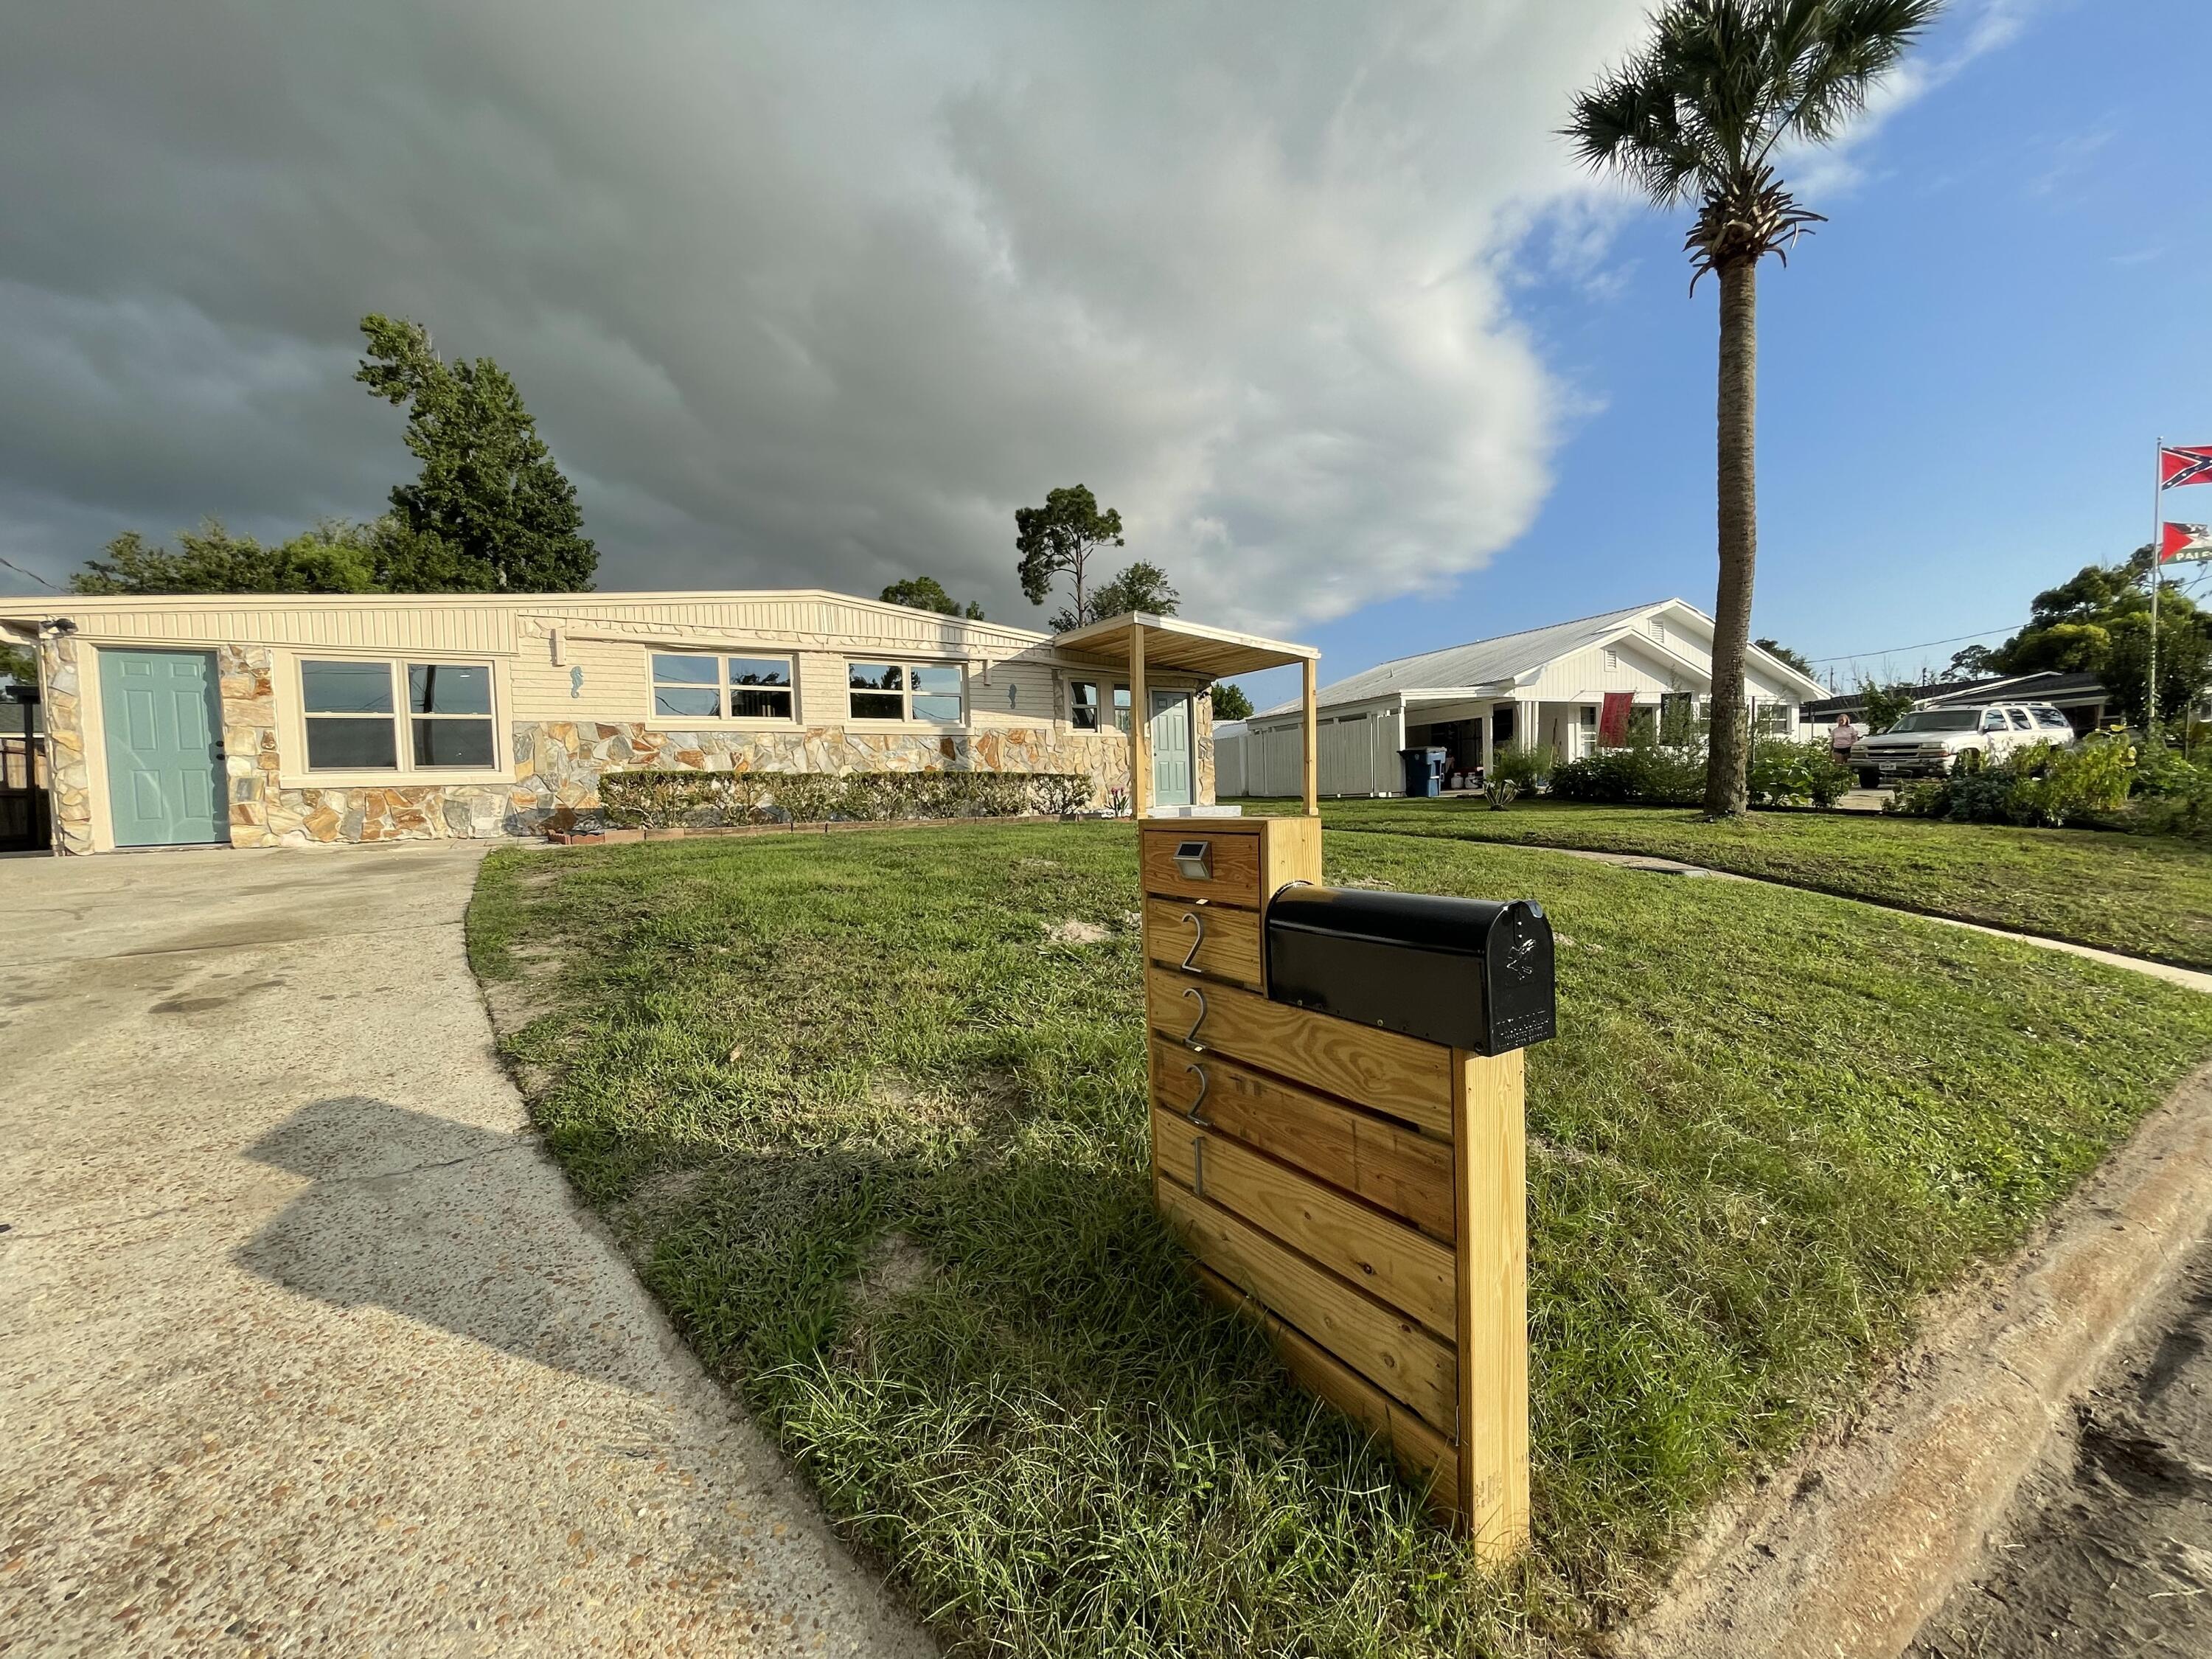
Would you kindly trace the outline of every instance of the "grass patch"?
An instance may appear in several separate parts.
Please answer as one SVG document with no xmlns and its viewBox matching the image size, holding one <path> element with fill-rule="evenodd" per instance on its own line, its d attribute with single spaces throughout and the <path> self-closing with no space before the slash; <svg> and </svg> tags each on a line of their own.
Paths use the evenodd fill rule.
<svg viewBox="0 0 2212 1659">
<path fill-rule="evenodd" d="M 2178 838 L 1947 823 L 1863 814 L 1756 813 L 1739 821 L 1709 823 L 1693 810 L 1526 800 L 1501 813 L 1478 802 L 1343 799 L 1322 803 L 1323 820 L 1334 829 L 1668 857 L 1832 893 L 2191 966 L 2212 969 L 2212 848 Z M 1293 811 L 1291 802 L 1247 802 L 1250 812 Z"/>
<path fill-rule="evenodd" d="M 1363 1437 L 1291 1389 L 1255 1337 L 1197 1294 L 1148 1204 L 1133 836 L 1127 826 L 1079 824 L 676 843 L 490 858 L 470 920 L 471 957 L 486 975 L 551 975 L 560 1008 L 502 1037 L 555 1155 L 621 1237 L 697 1352 L 802 1463 L 847 1533 L 879 1553 L 938 1629 L 973 1653 L 1049 1656 L 1475 1654 L 1574 1645 L 1635 1605 L 1691 1516 L 1744 1470 L 1778 1459 L 1904 1339 L 1920 1296 L 2009 1246 L 2212 1047 L 2212 1000 L 2068 957 L 1798 891 L 1666 878 L 1435 836 L 1333 836 L 1329 877 L 1437 892 L 1540 897 L 1560 933 L 1560 1038 L 1530 1054 L 1535 1553 L 1513 1574 L 1489 1577 L 1425 1520 Z"/>
</svg>

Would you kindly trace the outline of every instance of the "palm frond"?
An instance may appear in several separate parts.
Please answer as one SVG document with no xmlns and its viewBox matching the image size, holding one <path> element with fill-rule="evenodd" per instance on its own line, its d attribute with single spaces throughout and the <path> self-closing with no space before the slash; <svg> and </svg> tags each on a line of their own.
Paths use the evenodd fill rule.
<svg viewBox="0 0 2212 1659">
<path fill-rule="evenodd" d="M 1564 133 L 1587 167 L 1620 173 L 1660 206 L 1699 197 L 1704 204 L 1689 241 L 1701 270 L 1781 251 L 1819 216 L 1800 208 L 1772 173 L 1769 160 L 1778 146 L 1794 138 L 1827 143 L 1865 104 L 1873 82 L 1896 64 L 1941 10 L 1942 0 L 1672 0 L 1654 15 L 1648 45 L 1577 98 Z"/>
</svg>

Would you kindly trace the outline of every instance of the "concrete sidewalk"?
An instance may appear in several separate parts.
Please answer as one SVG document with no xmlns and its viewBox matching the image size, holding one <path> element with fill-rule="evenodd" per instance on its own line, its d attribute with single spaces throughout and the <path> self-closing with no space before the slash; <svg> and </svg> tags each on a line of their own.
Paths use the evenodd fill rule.
<svg viewBox="0 0 2212 1659">
<path fill-rule="evenodd" d="M 0 863 L 0 1652 L 33 1654 L 929 1654 L 933 1647 L 830 1536 L 802 1488 L 690 1358 L 529 1133 L 465 963 L 460 926 L 481 848 L 434 844 L 324 854 L 214 852 Z"/>
</svg>

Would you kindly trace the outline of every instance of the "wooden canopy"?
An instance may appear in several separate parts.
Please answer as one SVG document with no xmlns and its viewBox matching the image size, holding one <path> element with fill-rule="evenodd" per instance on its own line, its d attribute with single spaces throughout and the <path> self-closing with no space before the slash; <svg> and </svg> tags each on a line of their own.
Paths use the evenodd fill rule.
<svg viewBox="0 0 2212 1659">
<path fill-rule="evenodd" d="M 1206 626 L 1174 617 L 1137 612 L 1106 619 L 1056 635 L 1055 648 L 1128 669 L 1131 694 L 1131 802 L 1133 816 L 1143 817 L 1151 802 L 1149 707 L 1146 682 L 1147 666 L 1217 678 L 1297 663 L 1303 667 L 1303 776 L 1304 810 L 1309 816 L 1317 816 L 1316 648 Z"/>
</svg>

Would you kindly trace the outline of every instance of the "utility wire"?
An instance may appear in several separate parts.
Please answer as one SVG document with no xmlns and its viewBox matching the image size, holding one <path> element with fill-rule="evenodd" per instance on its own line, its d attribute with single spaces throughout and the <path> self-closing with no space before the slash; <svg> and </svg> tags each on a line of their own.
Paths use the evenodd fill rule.
<svg viewBox="0 0 2212 1659">
<path fill-rule="evenodd" d="M 0 556 L 0 564 L 56 592 L 61 591 L 49 580 L 21 567 L 3 556 Z"/>
<path fill-rule="evenodd" d="M 1850 653 L 1842 653 L 1826 658 L 1808 659 L 1816 663 L 1838 662 L 1871 657 L 1883 656 L 1981 638 L 1995 634 L 2014 632 L 2027 625 L 2024 623 L 2001 626 L 1966 635 L 1916 644 Z"/>
</svg>

